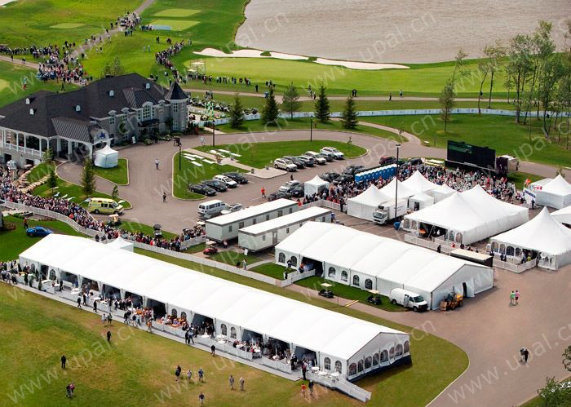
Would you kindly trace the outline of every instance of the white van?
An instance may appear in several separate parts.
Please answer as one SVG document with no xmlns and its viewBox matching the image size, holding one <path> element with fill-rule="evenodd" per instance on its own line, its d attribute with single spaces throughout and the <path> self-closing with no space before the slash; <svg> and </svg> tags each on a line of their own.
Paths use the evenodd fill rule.
<svg viewBox="0 0 571 407">
<path fill-rule="evenodd" d="M 220 215 L 223 210 L 226 209 L 226 205 L 223 201 L 217 200 L 212 200 L 199 204 L 198 209 L 198 213 L 201 218 L 208 219 Z"/>
<path fill-rule="evenodd" d="M 394 288 L 390 293 L 389 298 L 392 304 L 398 304 L 404 307 L 410 308 L 416 311 L 425 311 L 428 309 L 428 305 L 424 298 L 416 293 L 404 289 L 398 288 Z"/>
</svg>

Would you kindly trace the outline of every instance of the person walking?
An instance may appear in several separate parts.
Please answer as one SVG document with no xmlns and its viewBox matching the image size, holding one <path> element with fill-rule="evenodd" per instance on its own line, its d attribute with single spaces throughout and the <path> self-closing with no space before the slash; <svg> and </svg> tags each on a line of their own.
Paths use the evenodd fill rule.
<svg viewBox="0 0 571 407">
<path fill-rule="evenodd" d="M 192 373 L 191 369 L 188 369 L 187 374 L 187 378 L 188 382 L 191 382 L 192 378 Z"/>
<path fill-rule="evenodd" d="M 101 321 L 104 326 L 107 322 L 107 317 L 105 313 L 103 313 L 101 317 Z"/>
<path fill-rule="evenodd" d="M 75 387 L 73 383 L 71 383 L 66 386 L 66 397 L 68 398 L 72 398 L 73 396 L 74 391 Z"/>
<path fill-rule="evenodd" d="M 201 368 L 198 370 L 198 374 L 199 382 L 204 382 L 204 372 L 202 368 Z"/>
<path fill-rule="evenodd" d="M 313 380 L 310 380 L 308 384 L 309 391 L 309 395 L 312 396 L 313 396 L 313 390 L 314 384 Z"/>
<path fill-rule="evenodd" d="M 65 355 L 62 355 L 61 358 L 61 368 L 64 369 L 66 368 L 66 363 L 67 359 Z"/>
<path fill-rule="evenodd" d="M 155 164 L 156 170 L 159 170 L 159 167 L 160 163 L 159 159 L 155 159 Z"/>
<path fill-rule="evenodd" d="M 181 365 L 177 365 L 176 369 L 175 370 L 175 377 L 176 377 L 175 381 L 178 382 L 181 374 L 181 370 L 182 370 L 180 366 Z"/>
<path fill-rule="evenodd" d="M 187 330 L 185 333 L 185 344 L 188 345 L 190 344 L 190 338 L 189 340 L 190 334 L 190 330 Z"/>
<path fill-rule="evenodd" d="M 240 391 L 245 391 L 245 379 L 242 377 L 240 377 L 239 382 L 240 387 Z"/>
<path fill-rule="evenodd" d="M 98 312 L 97 309 L 97 301 L 94 301 L 93 304 L 93 310 L 96 314 Z"/>
<path fill-rule="evenodd" d="M 79 295 L 77 298 L 77 308 L 81 308 L 80 309 L 82 308 L 81 303 L 81 298 Z"/>
<path fill-rule="evenodd" d="M 231 376 L 230 374 L 229 378 L 229 382 L 230 390 L 234 390 L 234 384 L 235 380 L 232 374 Z"/>
<path fill-rule="evenodd" d="M 107 339 L 107 343 L 108 341 L 110 344 L 112 334 L 110 334 L 112 333 L 108 330 L 106 334 Z"/>
<path fill-rule="evenodd" d="M 510 303 L 511 305 L 515 305 L 515 291 L 512 290 L 510 296 Z"/>
<path fill-rule="evenodd" d="M 211 348 L 211 355 L 214 356 L 215 356 L 215 353 L 216 349 L 214 344 L 212 344 L 210 350 Z"/>
<path fill-rule="evenodd" d="M 527 348 L 523 347 L 520 350 L 521 359 L 524 364 L 527 363 L 529 356 L 529 352 Z"/>
<path fill-rule="evenodd" d="M 146 323 L 148 332 L 151 333 L 152 333 L 152 323 L 150 318 L 149 318 Z"/>
<path fill-rule="evenodd" d="M 108 315 L 107 319 L 109 327 L 110 326 L 112 325 L 112 320 L 113 318 L 111 313 L 111 311 Z"/>
<path fill-rule="evenodd" d="M 301 394 L 303 398 L 306 398 L 306 393 L 307 387 L 305 383 L 302 383 L 301 388 Z"/>
<path fill-rule="evenodd" d="M 242 263 L 244 271 L 245 270 L 247 269 L 247 262 L 246 258 L 244 258 Z"/>
<path fill-rule="evenodd" d="M 166 192 L 163 192 L 162 198 L 162 202 L 165 203 L 166 203 L 167 196 Z"/>
<path fill-rule="evenodd" d="M 306 377 L 307 369 L 307 365 L 305 361 L 302 364 L 302 370 L 303 380 L 307 380 Z"/>
<path fill-rule="evenodd" d="M 263 188 L 262 186 L 261 191 L 262 198 L 266 198 L 266 191 L 264 187 Z"/>
<path fill-rule="evenodd" d="M 205 397 L 204 393 L 201 392 L 198 397 L 199 398 L 199 402 L 200 406 L 203 406 L 204 404 Z"/>
<path fill-rule="evenodd" d="M 515 305 L 518 305 L 519 300 L 520 296 L 519 290 L 516 289 L 515 294 Z"/>
</svg>

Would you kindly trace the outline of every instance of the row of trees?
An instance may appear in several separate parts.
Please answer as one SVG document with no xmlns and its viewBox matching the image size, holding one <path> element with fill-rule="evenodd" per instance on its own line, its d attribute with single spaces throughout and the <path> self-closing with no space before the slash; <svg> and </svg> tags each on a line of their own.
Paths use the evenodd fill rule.
<svg viewBox="0 0 571 407">
<path fill-rule="evenodd" d="M 489 86 L 487 90 L 488 108 L 491 108 L 492 96 L 496 77 L 499 72 L 504 74 L 508 103 L 513 90 L 512 102 L 516 110 L 516 124 L 530 124 L 530 113 L 536 111 L 537 117 L 542 119 L 542 127 L 545 137 L 549 138 L 551 129 L 556 127 L 564 112 L 571 113 L 571 48 L 561 52 L 556 52 L 556 48 L 552 35 L 552 24 L 541 20 L 533 34 L 519 34 L 510 40 L 509 45 L 505 46 L 500 42 L 485 46 L 483 50 L 484 58 L 479 62 L 477 76 L 479 83 L 478 109 L 481 110 L 481 102 L 484 95 L 484 86 L 489 79 Z M 445 131 L 454 103 L 457 90 L 462 90 L 463 84 L 469 73 L 462 68 L 466 54 L 460 50 L 456 58 L 455 69 L 443 88 L 439 99 Z M 566 38 L 571 38 L 571 21 L 567 21 Z M 569 118 L 566 117 L 566 128 L 569 129 Z"/>
<path fill-rule="evenodd" d="M 261 112 L 261 120 L 264 125 L 277 126 L 279 117 L 280 107 L 277 102 L 273 90 L 270 90 Z M 289 114 L 291 119 L 293 119 L 294 113 L 298 112 L 302 106 L 299 94 L 295 86 L 292 82 L 285 90 L 282 98 L 281 109 Z M 326 123 L 330 121 L 331 114 L 329 101 L 327 96 L 325 87 L 321 85 L 318 91 L 314 107 L 314 115 L 315 119 L 322 123 Z M 348 129 L 352 129 L 356 128 L 358 123 L 355 103 L 352 97 L 348 97 L 346 101 L 345 107 L 341 121 L 344 128 Z M 232 128 L 239 128 L 243 125 L 244 117 L 244 109 L 239 96 L 240 95 L 236 95 L 232 106 L 229 113 L 230 119 L 230 124 Z"/>
</svg>

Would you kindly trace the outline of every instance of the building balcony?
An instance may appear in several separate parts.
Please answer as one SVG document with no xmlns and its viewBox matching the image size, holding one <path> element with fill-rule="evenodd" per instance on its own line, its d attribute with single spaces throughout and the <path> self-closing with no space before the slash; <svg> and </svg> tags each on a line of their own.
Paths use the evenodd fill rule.
<svg viewBox="0 0 571 407">
<path fill-rule="evenodd" d="M 16 152 L 35 158 L 41 158 L 42 156 L 42 152 L 38 150 L 30 148 L 14 145 L 16 144 L 3 144 L 2 149 L 6 152 Z"/>
</svg>

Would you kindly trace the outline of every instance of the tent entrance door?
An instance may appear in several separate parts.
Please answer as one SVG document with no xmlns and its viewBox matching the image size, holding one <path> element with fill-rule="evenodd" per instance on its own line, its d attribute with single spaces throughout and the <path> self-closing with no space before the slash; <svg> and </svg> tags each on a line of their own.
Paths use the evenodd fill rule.
<svg viewBox="0 0 571 407">
<path fill-rule="evenodd" d="M 272 245 L 275 246 L 278 244 L 278 235 L 277 231 L 273 231 L 272 234 Z"/>
</svg>

